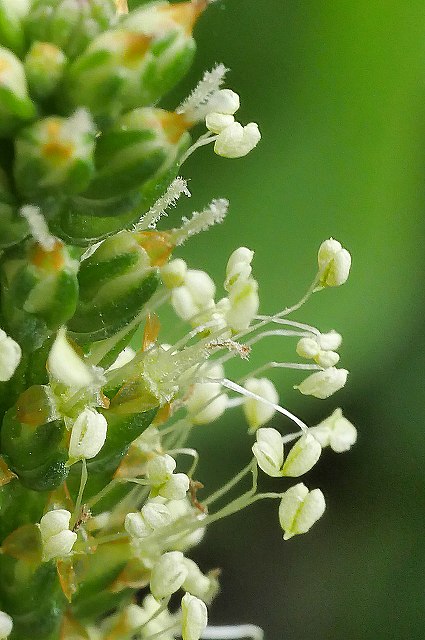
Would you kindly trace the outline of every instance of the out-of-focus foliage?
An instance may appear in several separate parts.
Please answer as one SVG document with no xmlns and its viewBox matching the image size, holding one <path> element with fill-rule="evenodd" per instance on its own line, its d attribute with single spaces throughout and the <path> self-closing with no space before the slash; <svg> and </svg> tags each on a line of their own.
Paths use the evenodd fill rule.
<svg viewBox="0 0 425 640">
<path fill-rule="evenodd" d="M 359 430 L 359 441 L 355 451 L 321 466 L 308 480 L 325 487 L 329 510 L 324 523 L 302 540 L 281 543 L 277 529 L 266 530 L 263 523 L 273 518 L 272 507 L 241 516 L 210 533 L 208 553 L 224 565 L 223 592 L 215 606 L 215 618 L 225 622 L 252 621 L 264 626 L 268 640 L 419 638 L 425 634 L 422 527 L 425 499 L 422 464 L 425 449 L 422 420 L 424 340 L 420 338 L 424 303 L 422 290 L 424 221 L 425 75 L 425 6 L 419 0 L 378 2 L 317 0 L 313 3 L 299 0 L 245 2 L 229 0 L 211 7 L 208 18 L 198 28 L 199 53 L 194 71 L 186 81 L 187 92 L 204 69 L 219 59 L 231 66 L 230 85 L 244 95 L 243 116 L 259 120 L 264 138 L 256 153 L 234 168 L 224 161 L 213 160 L 202 151 L 188 162 L 184 172 L 192 177 L 192 207 L 214 194 L 229 197 L 232 210 L 225 224 L 186 248 L 196 266 L 204 265 L 208 253 L 212 273 L 222 276 L 222 256 L 241 243 L 256 250 L 255 273 L 261 283 L 264 307 L 271 311 L 298 298 L 313 276 L 316 248 L 322 239 L 334 235 L 353 252 L 352 277 L 336 298 L 326 291 L 317 302 L 314 298 L 300 314 L 327 329 L 337 327 L 343 334 L 342 365 L 352 370 L 348 386 L 337 398 Z M 245 450 L 235 450 L 244 426 L 236 411 L 232 420 L 196 433 L 200 449 L 210 448 L 210 460 L 221 459 L 230 476 L 240 459 L 249 455 L 248 439 Z M 323 401 L 309 401 L 311 425 L 326 415 L 328 407 Z M 296 411 L 299 399 L 293 391 L 281 400 Z M 211 483 L 217 470 L 204 464 L 201 475 Z M 253 540 L 262 540 L 262 552 L 252 557 Z M 265 360 L 259 344 L 252 362 Z M 213 449 L 227 437 L 228 449 Z M 287 373 L 274 380 L 295 381 Z"/>
</svg>

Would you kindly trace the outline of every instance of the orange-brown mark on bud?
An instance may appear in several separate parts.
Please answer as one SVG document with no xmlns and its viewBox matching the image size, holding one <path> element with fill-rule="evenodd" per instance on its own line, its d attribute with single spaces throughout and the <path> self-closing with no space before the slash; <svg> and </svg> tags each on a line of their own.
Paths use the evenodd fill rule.
<svg viewBox="0 0 425 640">
<path fill-rule="evenodd" d="M 48 511 L 54 509 L 66 509 L 71 512 L 74 510 L 74 503 L 69 492 L 66 481 L 61 486 L 57 488 L 53 491 L 49 493 L 47 503 L 45 508 L 47 512 Z"/>
<path fill-rule="evenodd" d="M 61 124 L 58 120 L 52 119 L 47 126 L 47 142 L 42 145 L 42 154 L 51 161 L 61 163 L 68 161 L 70 157 L 74 154 L 75 148 L 73 142 L 60 140 Z"/>
<path fill-rule="evenodd" d="M 152 346 L 154 345 L 158 337 L 160 330 L 160 321 L 158 316 L 154 313 L 148 313 L 146 320 L 143 337 L 142 351 L 146 351 Z"/>
<path fill-rule="evenodd" d="M 194 1 L 160 6 L 157 10 L 161 13 L 166 13 L 169 18 L 184 28 L 186 34 L 190 35 L 199 16 L 201 15 L 208 5 L 208 0 L 192 0 Z"/>
<path fill-rule="evenodd" d="M 51 418 L 52 408 L 48 397 L 42 386 L 32 386 L 21 394 L 16 404 L 16 417 L 20 423 L 31 427 L 36 428 L 48 422 Z"/>
<path fill-rule="evenodd" d="M 151 38 L 142 34 L 134 32 L 124 32 L 124 42 L 123 63 L 129 67 L 137 66 L 149 48 L 151 42 Z"/>
<path fill-rule="evenodd" d="M 141 589 L 148 585 L 150 580 L 150 572 L 143 564 L 143 563 L 136 559 L 132 559 L 124 568 L 122 571 L 111 585 L 108 590 L 113 593 L 117 593 L 127 588 L 136 589 Z M 107 635 L 105 640 L 114 640 L 117 638 L 121 638 L 121 635 Z M 124 620 L 117 619 L 122 626 Z"/>
<path fill-rule="evenodd" d="M 0 456 L 0 487 L 2 487 L 9 483 L 13 479 L 19 477 L 9 469 L 6 463 L 3 458 L 3 457 Z"/>
<path fill-rule="evenodd" d="M 158 110 L 157 117 L 160 124 L 161 128 L 167 139 L 172 144 L 177 144 L 181 137 L 192 125 L 185 117 L 183 114 L 179 114 L 172 112 L 168 112 L 164 110 Z"/>
<path fill-rule="evenodd" d="M 134 445 L 132 445 L 116 470 L 113 476 L 114 479 L 129 478 L 136 478 L 144 473 L 144 468 L 146 461 L 146 456 Z"/>
<path fill-rule="evenodd" d="M 172 243 L 170 234 L 166 232 L 152 231 L 145 231 L 134 234 L 139 245 L 146 251 L 149 256 L 150 260 L 152 266 L 162 266 L 166 263 L 174 248 L 174 244 Z"/>
<path fill-rule="evenodd" d="M 89 640 L 89 636 L 87 632 L 84 628 L 79 622 L 75 620 L 70 611 L 67 611 L 62 620 L 60 631 L 59 640 L 70 640 L 74 639 L 83 640 Z"/>
<path fill-rule="evenodd" d="M 58 560 L 56 564 L 57 572 L 61 588 L 64 595 L 68 602 L 72 602 L 72 597 L 76 592 L 77 589 L 75 572 L 72 561 L 69 559 L 64 560 Z M 76 621 L 65 616 L 61 631 L 61 638 L 77 637 L 82 639 L 88 637 L 85 635 L 72 635 L 71 631 L 75 633 L 79 630 L 79 626 Z M 66 627 L 66 631 L 65 633 L 64 627 Z"/>
<path fill-rule="evenodd" d="M 35 244 L 30 251 L 29 260 L 31 264 L 47 272 L 55 273 L 61 270 L 65 263 L 63 247 L 63 243 L 57 240 L 52 250 L 47 252 L 40 244 Z"/>
<path fill-rule="evenodd" d="M 41 541 L 41 535 L 38 527 L 34 524 L 27 524 L 15 530 L 8 536 L 4 540 L 1 548 L 4 554 L 8 555 L 16 559 L 37 565 L 41 563 L 42 548 Z"/>
<path fill-rule="evenodd" d="M 159 426 L 163 424 L 169 419 L 172 414 L 172 407 L 170 401 L 163 406 L 159 409 L 152 424 L 154 426 Z"/>
<path fill-rule="evenodd" d="M 0 82 L 1 80 L 1 76 L 2 72 L 6 72 L 10 69 L 10 65 L 9 62 L 4 59 L 0 58 Z"/>
<path fill-rule="evenodd" d="M 128 4 L 127 0 L 115 0 L 116 10 L 117 8 L 117 14 L 120 15 L 128 14 L 129 13 Z"/>
</svg>

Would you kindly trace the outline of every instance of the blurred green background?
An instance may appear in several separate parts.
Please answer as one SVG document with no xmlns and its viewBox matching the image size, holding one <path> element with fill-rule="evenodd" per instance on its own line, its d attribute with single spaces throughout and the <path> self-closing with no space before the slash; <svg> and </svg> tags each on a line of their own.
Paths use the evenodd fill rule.
<svg viewBox="0 0 425 640">
<path fill-rule="evenodd" d="M 182 254 L 197 268 L 206 268 L 221 282 L 226 258 L 235 247 L 245 245 L 256 250 L 254 273 L 259 280 L 263 311 L 274 311 L 299 299 L 314 275 L 317 246 L 329 236 L 337 237 L 354 255 L 351 279 L 343 288 L 318 294 L 295 316 L 326 330 L 334 328 L 343 333 L 342 364 L 352 371 L 346 388 L 327 402 L 303 397 L 291 388 L 300 376 L 284 373 L 274 376 L 283 404 L 314 425 L 339 405 L 359 429 L 358 445 L 348 454 L 327 453 L 305 480 L 309 487 L 321 486 L 329 503 L 326 515 L 309 534 L 283 543 L 277 519 L 277 504 L 263 504 L 215 527 L 195 554 L 204 569 L 219 565 L 223 568 L 222 589 L 211 616 L 215 623 L 254 622 L 264 628 L 267 640 L 400 639 L 425 638 L 425 547 L 423 537 L 425 506 L 423 404 L 424 305 L 425 15 L 424 0 L 336 0 L 228 0 L 212 6 L 197 27 L 199 50 L 193 73 L 168 103 L 174 104 L 216 60 L 232 68 L 227 85 L 242 94 L 241 121 L 259 121 L 264 139 L 248 158 L 231 161 L 215 157 L 207 147 L 185 164 L 183 175 L 191 178 L 191 208 L 199 208 L 213 197 L 224 196 L 231 200 L 230 216 L 223 225 L 189 243 Z M 249 457 L 252 441 L 237 409 L 225 421 L 197 431 L 194 438 L 204 457 L 198 476 L 211 488 L 238 469 Z M 251 358 L 252 366 L 269 359 L 284 359 L 289 352 L 279 340 L 261 343 Z M 276 418 L 273 424 L 286 433 L 291 425 Z M 190 211 L 187 203 L 172 215 Z"/>
</svg>

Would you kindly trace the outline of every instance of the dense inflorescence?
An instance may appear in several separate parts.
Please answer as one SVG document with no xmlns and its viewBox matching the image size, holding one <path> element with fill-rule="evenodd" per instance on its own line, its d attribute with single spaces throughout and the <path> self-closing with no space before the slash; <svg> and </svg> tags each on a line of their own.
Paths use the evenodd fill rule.
<svg viewBox="0 0 425 640">
<path fill-rule="evenodd" d="M 326 508 L 322 492 L 298 483 L 279 493 L 262 493 L 257 489 L 258 469 L 274 478 L 298 478 L 314 467 L 324 447 L 346 452 L 356 440 L 356 430 L 339 409 L 317 426 L 310 427 L 280 404 L 278 391 L 264 373 L 271 368 L 290 368 L 309 372 L 296 388 L 303 394 L 325 399 L 345 385 L 348 371 L 337 367 L 342 336 L 291 319 L 312 294 L 347 281 L 351 256 L 335 239 L 326 240 L 319 248 L 317 274 L 301 302 L 270 316 L 259 315 L 258 285 L 252 273 L 253 251 L 237 247 L 226 262 L 222 297 L 217 299 L 215 283 L 206 272 L 194 269 L 172 253 L 188 239 L 224 219 L 229 203 L 219 198 L 172 228 L 158 230 L 157 225 L 181 196 L 190 196 L 186 180 L 180 176 L 185 159 L 200 147 L 212 143 L 216 154 L 226 158 L 244 157 L 261 138 L 257 124 L 236 122 L 240 96 L 223 86 L 226 69 L 221 63 L 206 73 L 192 93 L 173 113 L 156 105 L 178 83 L 190 67 L 196 49 L 192 30 L 208 1 L 136 3 L 130 12 L 123 0 L 0 0 L 0 504 L 0 637 L 15 640 L 129 640 L 133 638 L 162 640 L 262 636 L 255 627 L 213 629 L 207 626 L 207 608 L 219 590 L 217 570 L 204 573 L 187 554 L 212 523 L 263 499 L 279 499 L 278 516 L 285 540 L 309 530 Z M 239 405 L 255 439 L 251 463 L 212 494 L 204 490 L 196 475 L 199 453 L 187 444 L 192 429 L 212 422 Z M 231 358 L 247 359 L 254 344 L 270 335 L 297 341 L 293 351 L 304 361 L 271 362 L 235 381 L 226 377 L 225 366 Z M 178 340 L 167 344 L 167 328 L 159 323 L 164 307 L 170 308 L 182 330 Z M 277 411 L 296 425 L 296 431 L 285 435 L 265 426 Z M 252 487 L 233 497 L 245 478 L 252 478 Z M 285 455 L 284 445 L 295 442 Z M 192 140 L 201 125 L 206 129 Z"/>
</svg>

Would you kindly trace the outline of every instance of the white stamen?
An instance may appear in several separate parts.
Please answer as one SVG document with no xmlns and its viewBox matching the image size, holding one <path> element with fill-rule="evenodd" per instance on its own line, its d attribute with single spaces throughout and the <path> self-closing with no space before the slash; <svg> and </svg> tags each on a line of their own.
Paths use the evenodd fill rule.
<svg viewBox="0 0 425 640">
<path fill-rule="evenodd" d="M 39 207 L 31 205 L 25 205 L 20 210 L 20 214 L 27 220 L 31 234 L 36 242 L 41 245 L 44 250 L 49 252 L 53 250 L 56 243 L 56 239 L 50 232 L 47 224 L 41 212 Z"/>
<path fill-rule="evenodd" d="M 166 215 L 166 209 L 171 206 L 175 206 L 178 200 L 182 194 L 191 197 L 191 194 L 187 186 L 187 181 L 181 177 L 177 177 L 169 186 L 167 190 L 154 204 L 133 228 L 137 231 L 141 231 L 150 228 L 155 228 L 157 223 L 162 216 Z"/>
<path fill-rule="evenodd" d="M 204 209 L 200 212 L 193 212 L 191 219 L 184 217 L 182 219 L 183 224 L 181 228 L 171 230 L 172 241 L 178 246 L 182 244 L 189 238 L 203 231 L 216 224 L 223 222 L 228 210 L 229 202 L 225 199 L 215 199 Z"/>
<path fill-rule="evenodd" d="M 228 379 L 224 378 L 221 382 L 222 386 L 223 386 L 242 395 L 262 402 L 272 407 L 276 411 L 289 418 L 296 424 L 297 424 L 303 432 L 308 432 L 308 428 L 306 424 L 293 414 L 286 409 L 274 403 L 270 402 L 264 398 L 256 394 L 249 391 L 243 387 L 236 383 Z"/>
<path fill-rule="evenodd" d="M 237 640 L 241 639 L 254 640 L 263 640 L 264 636 L 262 629 L 254 625 L 247 624 L 245 625 L 207 627 L 201 636 L 202 640 Z"/>
</svg>

